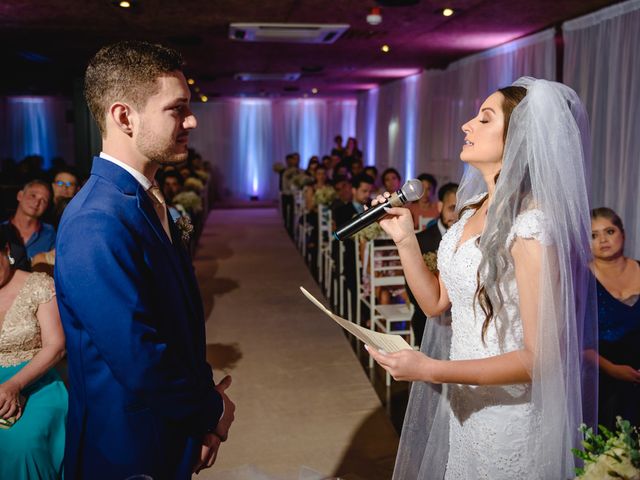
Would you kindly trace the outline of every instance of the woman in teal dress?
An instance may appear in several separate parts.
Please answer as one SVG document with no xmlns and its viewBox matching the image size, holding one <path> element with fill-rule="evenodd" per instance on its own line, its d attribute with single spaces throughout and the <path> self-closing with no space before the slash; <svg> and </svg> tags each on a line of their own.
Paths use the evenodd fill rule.
<svg viewBox="0 0 640 480">
<path fill-rule="evenodd" d="M 6 238 L 0 232 L 0 479 L 58 479 L 62 477 L 67 406 L 67 391 L 60 377 L 52 367 L 59 362 L 64 353 L 64 334 L 61 326 L 55 294 L 53 279 L 44 273 L 29 273 L 13 269 Z"/>
</svg>

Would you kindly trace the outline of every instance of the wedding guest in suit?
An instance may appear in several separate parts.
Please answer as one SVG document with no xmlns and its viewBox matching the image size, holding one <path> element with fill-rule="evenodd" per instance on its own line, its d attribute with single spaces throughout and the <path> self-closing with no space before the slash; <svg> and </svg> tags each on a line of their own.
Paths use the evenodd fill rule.
<svg viewBox="0 0 640 480">
<path fill-rule="evenodd" d="M 221 442 L 226 439 L 236 409 L 225 392 L 231 381 L 228 376 L 215 386 L 211 368 L 207 363 L 204 314 L 194 270 L 175 224 L 170 220 L 162 193 L 153 180 L 160 165 L 174 165 L 186 161 L 189 133 L 198 125 L 189 105 L 190 92 L 181 69 L 183 62 L 179 53 L 166 47 L 138 41 L 124 41 L 102 48 L 90 62 L 85 75 L 85 97 L 102 135 L 102 153 L 94 159 L 90 179 L 67 207 L 59 229 L 55 278 L 62 321 L 67 340 L 70 391 L 65 466 L 65 479 L 122 479 L 143 474 L 155 479 L 190 479 L 193 472 L 212 466 Z"/>
<path fill-rule="evenodd" d="M 352 217 L 363 212 L 365 206 L 369 200 L 373 183 L 373 178 L 363 174 L 352 179 L 352 201 L 343 205 L 335 210 L 334 215 L 334 220 L 337 228 L 341 227 L 350 221 Z M 352 305 L 355 309 L 356 281 L 356 274 L 355 270 L 356 260 L 355 256 L 356 252 L 354 241 L 348 238 L 345 242 L 344 266 L 343 270 L 345 275 L 345 285 L 351 292 L 353 300 Z"/>
<path fill-rule="evenodd" d="M 621 416 L 633 425 L 640 425 L 640 354 L 640 276 L 640 261 L 624 256 L 625 231 L 620 217 L 610 208 L 597 208 L 592 211 L 592 250 L 594 258 L 591 269 L 597 280 L 600 369 L 598 413 L 599 423 L 609 428 L 615 428 L 617 414 Z"/>
<path fill-rule="evenodd" d="M 444 185 L 439 189 L 438 194 L 439 199 L 437 206 L 439 213 L 438 220 L 424 230 L 416 233 L 420 251 L 423 256 L 430 253 L 436 254 L 443 235 L 457 220 L 457 215 L 455 210 L 456 204 L 456 194 L 458 185 L 454 183 L 449 183 Z M 408 285 L 406 288 L 410 301 L 414 306 L 414 313 L 411 320 L 417 346 L 420 346 L 423 336 L 427 319 L 417 302 Z"/>
<path fill-rule="evenodd" d="M 9 241 L 12 246 L 11 254 L 16 261 L 16 267 L 21 269 L 30 270 L 30 260 L 39 253 L 52 251 L 55 245 L 56 233 L 53 226 L 41 220 L 47 209 L 51 199 L 51 193 L 48 183 L 41 180 L 31 180 L 17 194 L 18 205 L 13 217 L 3 223 L 9 234 Z M 26 257 L 21 256 L 22 249 L 13 249 L 14 244 L 23 245 Z"/>
<path fill-rule="evenodd" d="M 52 277 L 42 273 L 28 273 L 14 268 L 7 236 L 0 230 L 0 333 L 0 428 L 0 453 L 0 479 L 62 479 L 67 405 L 67 390 L 54 367 L 64 355 L 64 335 L 60 321 Z"/>
</svg>

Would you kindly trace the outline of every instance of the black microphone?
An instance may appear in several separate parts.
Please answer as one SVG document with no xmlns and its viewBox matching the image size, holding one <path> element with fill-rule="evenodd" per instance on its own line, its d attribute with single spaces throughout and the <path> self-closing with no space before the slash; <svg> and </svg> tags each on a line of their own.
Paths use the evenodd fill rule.
<svg viewBox="0 0 640 480">
<path fill-rule="evenodd" d="M 408 202 L 412 202 L 421 198 L 424 192 L 424 188 L 422 182 L 416 179 L 406 181 L 402 188 L 392 194 L 387 201 L 365 211 L 353 218 L 350 222 L 343 226 L 333 233 L 335 239 L 342 241 L 375 222 L 386 215 L 385 207 L 399 207 Z"/>
</svg>

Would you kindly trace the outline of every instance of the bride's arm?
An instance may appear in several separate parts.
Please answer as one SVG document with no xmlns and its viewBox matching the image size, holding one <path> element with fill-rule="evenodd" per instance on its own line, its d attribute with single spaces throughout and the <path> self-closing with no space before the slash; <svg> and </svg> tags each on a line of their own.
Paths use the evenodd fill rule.
<svg viewBox="0 0 640 480">
<path fill-rule="evenodd" d="M 428 269 L 423 259 L 413 228 L 413 219 L 410 211 L 406 208 L 397 207 L 387 209 L 388 215 L 378 223 L 394 241 L 397 247 L 406 280 L 420 307 L 427 316 L 438 316 L 449 308 L 450 303 L 447 291 L 441 280 Z M 372 202 L 373 206 L 385 199 L 382 195 Z"/>
<path fill-rule="evenodd" d="M 397 380 L 478 385 L 500 385 L 530 382 L 537 337 L 537 326 L 539 295 L 539 280 L 541 268 L 542 248 L 539 242 L 535 240 L 516 238 L 511 251 L 514 260 L 516 281 L 519 293 L 519 303 L 524 335 L 524 349 L 482 359 L 445 361 L 432 359 L 417 351 L 408 350 L 387 354 L 367 348 L 375 360 Z"/>
</svg>

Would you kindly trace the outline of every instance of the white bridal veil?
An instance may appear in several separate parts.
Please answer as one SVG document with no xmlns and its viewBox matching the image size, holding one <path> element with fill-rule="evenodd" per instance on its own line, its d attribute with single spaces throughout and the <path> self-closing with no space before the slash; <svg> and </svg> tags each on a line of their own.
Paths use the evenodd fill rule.
<svg viewBox="0 0 640 480">
<path fill-rule="evenodd" d="M 536 348 L 533 364 L 528 364 L 532 378 L 531 399 L 540 421 L 524 455 L 533 456 L 537 470 L 529 477 L 539 479 L 565 479 L 574 477 L 575 460 L 570 448 L 580 446 L 581 436 L 578 430 L 580 423 L 595 424 L 597 417 L 597 322 L 595 285 L 588 268 L 590 257 L 590 220 L 587 188 L 590 157 L 590 139 L 587 116 L 583 105 L 572 89 L 560 83 L 523 77 L 512 85 L 527 88 L 527 94 L 511 115 L 500 174 L 479 245 L 483 258 L 479 268 L 481 279 L 494 306 L 499 322 L 502 294 L 499 279 L 512 259 L 506 245 L 516 217 L 525 210 L 535 208 L 543 211 L 547 233 L 552 243 L 544 247 L 539 284 L 539 305 Z M 441 389 L 416 381 L 412 387 L 393 479 L 443 479 L 447 461 L 449 409 L 445 384 Z M 458 191 L 458 210 L 487 188 L 479 171 L 468 167 Z"/>
</svg>

